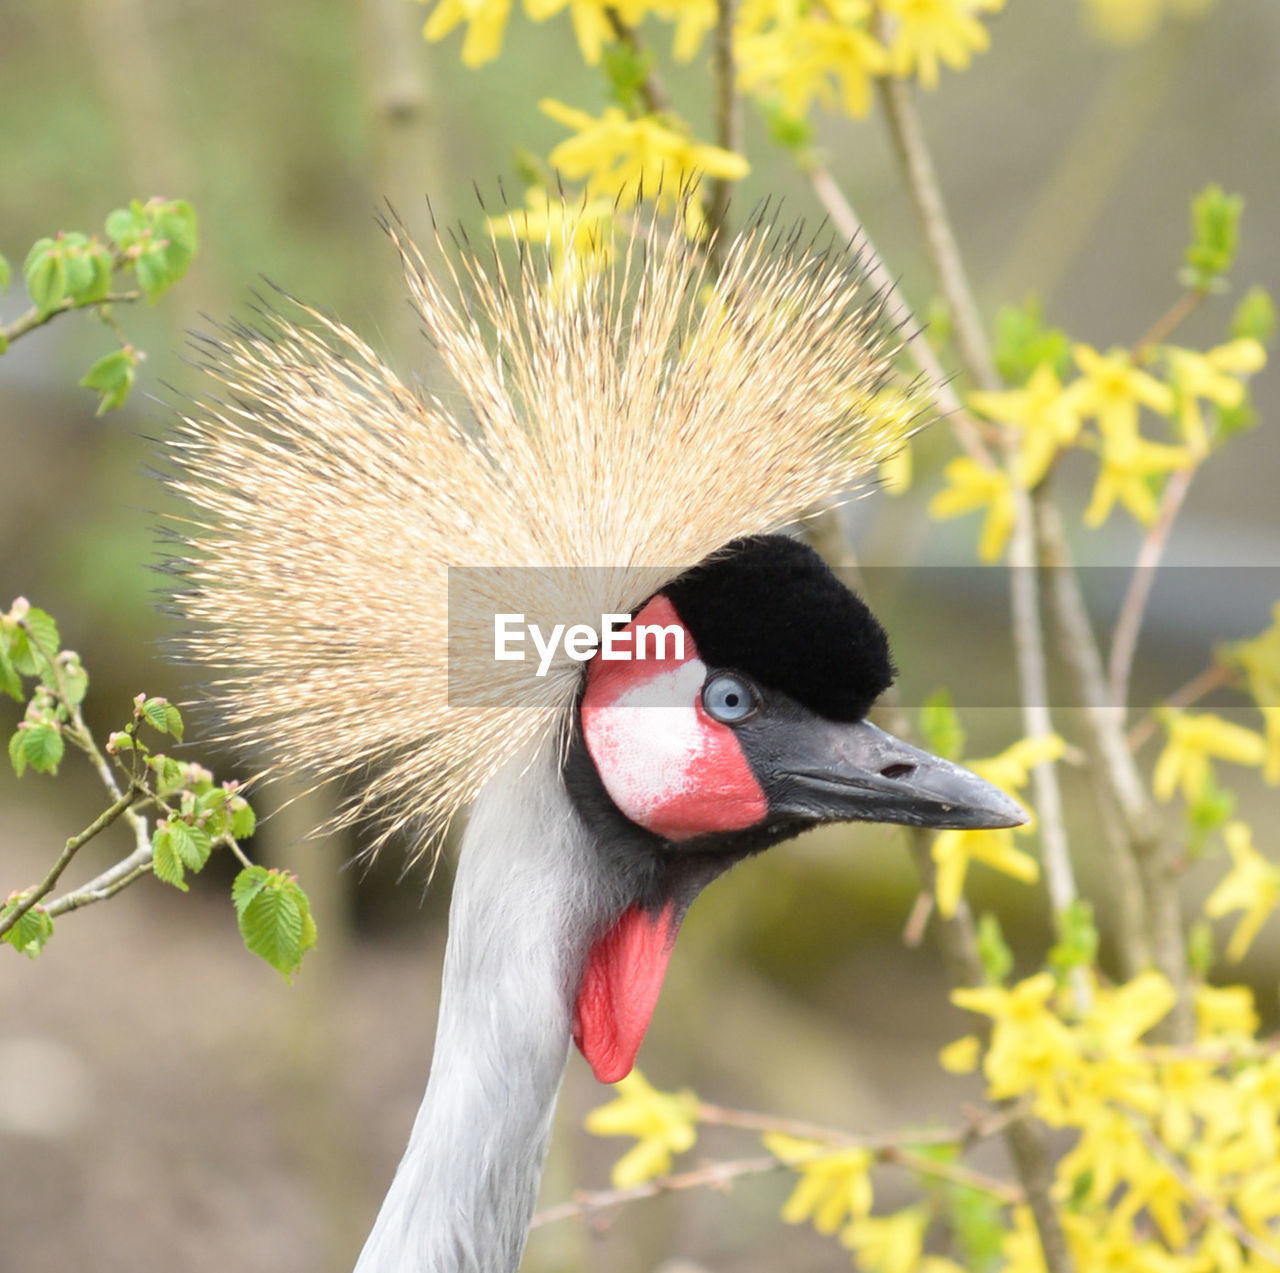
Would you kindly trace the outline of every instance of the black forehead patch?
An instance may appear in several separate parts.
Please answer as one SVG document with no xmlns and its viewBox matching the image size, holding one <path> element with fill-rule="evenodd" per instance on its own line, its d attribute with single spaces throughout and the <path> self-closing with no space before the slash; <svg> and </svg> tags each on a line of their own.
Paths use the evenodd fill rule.
<svg viewBox="0 0 1280 1273">
<path fill-rule="evenodd" d="M 764 686 L 786 694 L 810 710 L 829 719 L 852 721 L 864 718 L 878 696 L 891 684 L 895 674 L 885 631 L 863 601 L 840 581 L 811 547 L 783 535 L 761 535 L 736 540 L 709 560 L 683 573 L 663 590 L 690 631 L 703 662 L 712 667 L 741 671 Z"/>
</svg>

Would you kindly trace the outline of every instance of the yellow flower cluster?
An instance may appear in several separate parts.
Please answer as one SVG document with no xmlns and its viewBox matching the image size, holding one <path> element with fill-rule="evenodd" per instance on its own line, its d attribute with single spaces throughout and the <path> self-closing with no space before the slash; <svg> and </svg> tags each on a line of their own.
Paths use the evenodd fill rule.
<svg viewBox="0 0 1280 1273">
<path fill-rule="evenodd" d="M 634 1070 L 614 1086 L 619 1094 L 616 1099 L 591 1111 L 585 1121 L 586 1129 L 596 1135 L 629 1135 L 637 1138 L 637 1143 L 616 1162 L 610 1176 L 615 1188 L 626 1188 L 666 1173 L 671 1167 L 673 1155 L 687 1151 L 696 1142 L 699 1102 L 691 1091 L 668 1093 L 655 1090 L 638 1070 Z"/>
<path fill-rule="evenodd" d="M 1012 474 L 961 456 L 944 469 L 945 486 L 931 501 L 929 513 L 940 520 L 983 509 L 985 516 L 978 550 L 981 561 L 996 561 L 1003 555 L 1014 523 L 1014 481 L 1028 489 L 1040 483 L 1062 450 L 1079 445 L 1096 451 L 1100 462 L 1094 489 L 1083 519 L 1088 526 L 1102 525 L 1118 502 L 1143 526 L 1153 523 L 1159 510 L 1153 483 L 1171 472 L 1196 465 L 1208 454 L 1213 438 L 1204 418 L 1203 403 L 1230 411 L 1245 402 L 1247 379 L 1266 363 L 1265 350 L 1257 339 L 1239 338 L 1204 352 L 1171 347 L 1157 351 L 1165 375 L 1158 379 L 1121 348 L 1104 354 L 1082 343 L 1073 350 L 1078 376 L 1064 386 L 1050 363 L 1040 364 L 1022 387 L 1002 392 L 973 392 L 968 403 L 981 416 L 1015 432 L 1018 452 Z M 1178 442 L 1154 442 L 1139 431 L 1141 409 L 1176 420 Z"/>
<path fill-rule="evenodd" d="M 1244 671 L 1250 693 L 1264 718 L 1267 754 L 1264 764 L 1264 778 L 1269 783 L 1280 783 L 1280 601 L 1272 609 L 1273 622 L 1271 626 L 1257 637 L 1234 645 L 1227 652 L 1228 659 Z"/>
<path fill-rule="evenodd" d="M 1029 833 L 1035 827 L 1033 823 L 1015 829 L 947 830 L 937 833 L 931 851 L 937 867 L 935 886 L 936 902 L 941 915 L 953 916 L 960 900 L 969 863 L 976 860 L 1003 872 L 1024 883 L 1034 883 L 1039 877 L 1039 867 L 1036 860 L 1015 846 L 1015 835 Z M 1065 745 L 1061 736 L 1050 735 L 1042 738 L 1020 740 L 999 755 L 990 759 L 968 762 L 973 771 L 1015 797 L 1029 780 L 1030 770 L 1043 763 L 1055 760 L 1062 755 Z"/>
<path fill-rule="evenodd" d="M 991 1018 L 991 1037 L 981 1063 L 991 1099 L 1022 1099 L 1043 1122 L 1075 1133 L 1075 1142 L 1057 1163 L 1054 1192 L 1077 1268 L 1144 1273 L 1208 1273 L 1280 1267 L 1272 1257 L 1280 1241 L 1280 1054 L 1252 1039 L 1259 1021 L 1246 987 L 1197 988 L 1195 1002 L 1197 1031 L 1194 1045 L 1181 1048 L 1146 1044 L 1142 1037 L 1172 1009 L 1175 993 L 1160 973 L 1148 972 L 1121 986 L 1095 985 L 1086 1011 L 1074 1013 L 1075 996 L 1064 993 L 1051 973 L 1040 973 L 1010 988 L 986 987 L 953 991 L 957 1005 Z M 1044 1265 L 1028 1211 L 1016 1207 L 1002 1247 L 1008 1273 L 1043 1273 Z"/>
</svg>

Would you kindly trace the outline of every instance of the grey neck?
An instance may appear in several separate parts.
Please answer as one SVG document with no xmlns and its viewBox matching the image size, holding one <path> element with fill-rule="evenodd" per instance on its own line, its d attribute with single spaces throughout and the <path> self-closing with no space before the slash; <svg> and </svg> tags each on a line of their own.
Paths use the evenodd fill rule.
<svg viewBox="0 0 1280 1273">
<path fill-rule="evenodd" d="M 531 759 L 518 757 L 490 782 L 476 801 L 464 839 L 452 898 L 437 1032 L 429 1083 L 403 1158 L 355 1269 L 357 1273 L 516 1273 L 536 1200 L 558 1090 L 566 1061 L 577 982 L 592 936 L 608 914 L 610 898 L 598 851 L 563 790 L 551 745 Z"/>
</svg>

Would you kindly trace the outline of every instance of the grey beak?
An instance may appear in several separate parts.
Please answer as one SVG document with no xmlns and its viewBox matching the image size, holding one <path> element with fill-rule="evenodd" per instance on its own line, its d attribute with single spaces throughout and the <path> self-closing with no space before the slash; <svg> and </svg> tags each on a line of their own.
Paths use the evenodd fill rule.
<svg viewBox="0 0 1280 1273">
<path fill-rule="evenodd" d="M 945 829 L 1010 828 L 1026 824 L 1030 817 L 1021 805 L 992 784 L 959 765 L 904 742 L 867 721 L 852 723 L 822 721 L 819 728 L 811 721 L 776 750 L 770 785 L 770 810 L 826 821 L 869 821 Z"/>
</svg>

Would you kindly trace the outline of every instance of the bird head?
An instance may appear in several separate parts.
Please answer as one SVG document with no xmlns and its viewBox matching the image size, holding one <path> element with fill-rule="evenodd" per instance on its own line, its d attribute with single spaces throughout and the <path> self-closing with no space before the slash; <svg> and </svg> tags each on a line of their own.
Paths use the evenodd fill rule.
<svg viewBox="0 0 1280 1273">
<path fill-rule="evenodd" d="M 596 655 L 588 665 L 578 712 L 579 730 L 566 762 L 566 780 L 580 813 L 593 829 L 617 881 L 622 912 L 592 945 L 576 1001 L 575 1038 L 599 1079 L 613 1082 L 630 1070 L 648 1024 L 679 924 L 698 891 L 733 863 L 820 823 L 866 821 L 936 828 L 1004 828 L 1023 824 L 1028 815 L 1013 799 L 970 771 L 900 740 L 871 723 L 867 714 L 895 676 L 885 632 L 870 610 L 806 545 L 778 534 L 737 540 L 705 563 L 678 576 L 639 611 L 615 646 L 626 658 Z"/>
</svg>

